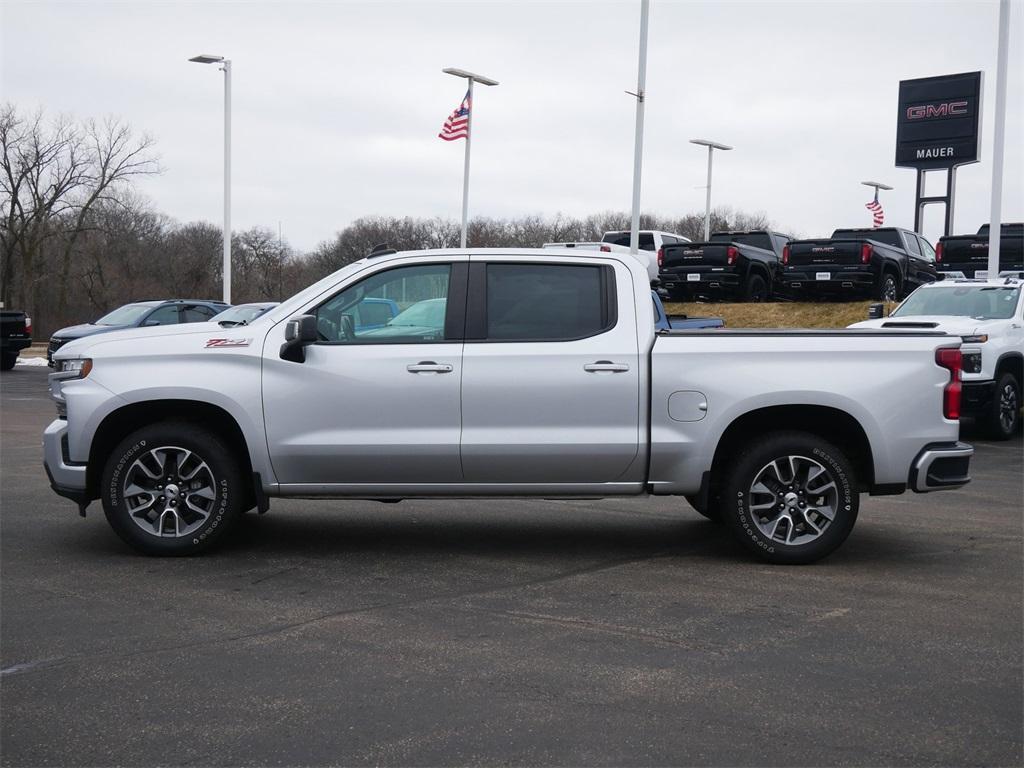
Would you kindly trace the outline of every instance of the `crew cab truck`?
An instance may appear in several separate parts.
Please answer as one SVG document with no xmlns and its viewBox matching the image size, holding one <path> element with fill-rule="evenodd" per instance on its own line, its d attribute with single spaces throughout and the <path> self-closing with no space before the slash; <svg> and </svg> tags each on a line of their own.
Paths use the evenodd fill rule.
<svg viewBox="0 0 1024 768">
<path fill-rule="evenodd" d="M 987 280 L 949 279 L 923 287 L 914 292 L 885 319 L 876 319 L 853 324 L 852 328 L 909 329 L 935 329 L 962 338 L 963 377 L 961 415 L 977 420 L 992 439 L 1009 440 L 1019 430 L 1022 404 L 1021 391 L 1024 377 L 1024 280 L 1009 278 Z"/>
<path fill-rule="evenodd" d="M 55 491 L 85 507 L 100 498 L 109 523 L 124 540 L 145 554 L 194 554 L 224 538 L 242 513 L 280 496 L 371 499 L 676 495 L 689 498 L 698 511 L 729 526 L 743 546 L 773 563 L 804 563 L 826 556 L 847 537 L 857 517 L 859 494 L 941 490 L 967 484 L 972 447 L 957 441 L 961 339 L 933 331 L 811 331 L 655 330 L 647 272 L 628 255 L 535 249 L 457 249 L 382 254 L 349 264 L 239 329 L 203 324 L 111 332 L 70 342 L 58 350 L 50 384 L 58 415 L 44 433 L 45 465 Z M 357 330 L 351 313 L 368 298 L 394 298 L 408 314 L 417 303 L 442 302 L 443 312 L 422 312 L 408 328 Z"/>
<path fill-rule="evenodd" d="M 0 370 L 7 371 L 13 369 L 16 364 L 20 351 L 31 346 L 32 342 L 32 320 L 25 312 L 18 310 L 0 310 Z"/>
<path fill-rule="evenodd" d="M 998 277 L 988 273 L 989 240 L 989 224 L 980 227 L 976 235 L 943 236 L 936 245 L 936 266 L 939 273 L 947 277 L 976 278 Z M 1015 272 L 1024 270 L 1024 223 L 1001 224 L 1000 233 L 999 272 Z"/>
<path fill-rule="evenodd" d="M 872 297 L 887 301 L 896 301 L 921 285 L 936 281 L 935 252 L 927 240 L 911 231 L 899 228 L 838 229 L 827 239 L 795 240 L 787 244 L 782 253 L 782 276 L 783 290 L 788 297 L 799 299 L 804 296 L 830 296 Z"/>
<path fill-rule="evenodd" d="M 724 297 L 759 302 L 770 300 L 778 277 L 782 250 L 791 238 L 780 233 L 764 230 L 713 233 L 708 242 L 666 245 L 661 256 L 660 281 L 673 300 L 685 301 L 700 297 L 720 298 Z"/>
</svg>

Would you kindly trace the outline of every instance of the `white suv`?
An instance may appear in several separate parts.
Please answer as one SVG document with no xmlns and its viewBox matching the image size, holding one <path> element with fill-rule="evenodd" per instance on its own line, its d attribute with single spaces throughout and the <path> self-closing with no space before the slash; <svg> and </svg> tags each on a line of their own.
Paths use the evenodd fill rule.
<svg viewBox="0 0 1024 768">
<path fill-rule="evenodd" d="M 963 341 L 963 415 L 976 417 L 993 438 L 1003 440 L 1011 438 L 1019 426 L 1021 413 L 1021 387 L 1024 380 L 1024 314 L 1024 281 L 1009 277 L 989 280 L 967 279 L 948 279 L 920 287 L 904 300 L 887 318 L 870 320 L 849 326 L 854 328 L 934 329 L 961 336 Z"/>
</svg>

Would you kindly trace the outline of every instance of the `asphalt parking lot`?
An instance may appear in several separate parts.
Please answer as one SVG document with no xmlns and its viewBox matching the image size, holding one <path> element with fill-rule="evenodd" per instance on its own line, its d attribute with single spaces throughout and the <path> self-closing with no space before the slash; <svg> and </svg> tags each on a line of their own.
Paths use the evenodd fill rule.
<svg viewBox="0 0 1024 768">
<path fill-rule="evenodd" d="M 1022 584 L 1022 444 L 977 441 L 973 484 L 958 492 L 864 499 L 859 523 L 844 548 L 820 565 L 772 568 L 748 559 L 726 533 L 676 500 L 361 503 L 276 501 L 266 517 L 250 516 L 229 546 L 203 558 L 159 560 L 135 556 L 112 534 L 97 503 L 85 519 L 50 491 L 41 464 L 40 434 L 54 413 L 45 391 L 45 368 L 19 368 L 2 376 L 2 488 L 0 492 L 0 681 L 3 765 L 496 765 L 1019 765 L 1022 761 Z"/>
</svg>

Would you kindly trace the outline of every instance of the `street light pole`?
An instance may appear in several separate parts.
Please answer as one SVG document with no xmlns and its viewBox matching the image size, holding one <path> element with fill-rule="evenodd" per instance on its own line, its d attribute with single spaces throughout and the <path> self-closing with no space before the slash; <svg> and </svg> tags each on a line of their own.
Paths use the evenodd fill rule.
<svg viewBox="0 0 1024 768">
<path fill-rule="evenodd" d="M 997 52 L 995 119 L 993 150 L 992 188 L 990 206 L 987 275 L 990 279 L 997 277 L 999 272 L 1001 237 L 1001 217 L 1005 132 L 1010 3 L 1009 0 L 1000 0 Z"/>
<path fill-rule="evenodd" d="M 474 109 L 473 95 L 475 82 L 479 82 L 484 85 L 495 86 L 499 84 L 496 80 L 456 68 L 445 68 L 441 72 L 468 80 L 468 90 L 469 112 L 466 127 L 466 142 L 464 160 L 463 196 L 462 205 L 462 222 L 460 240 L 460 248 L 466 248 L 467 244 L 468 220 L 468 201 L 472 128 Z"/>
<path fill-rule="evenodd" d="M 224 196 L 223 231 L 223 264 L 222 268 L 223 302 L 231 304 L 231 140 L 231 61 L 223 57 L 203 54 L 189 59 L 189 61 L 203 64 L 220 63 L 224 76 Z"/>
<path fill-rule="evenodd" d="M 704 240 L 708 241 L 710 236 L 711 194 L 712 182 L 712 175 L 713 153 L 714 149 L 719 149 L 725 151 L 732 150 L 733 147 L 716 142 L 704 139 L 691 139 L 690 143 L 708 147 L 707 181 L 706 188 L 706 206 L 704 224 Z"/>
<path fill-rule="evenodd" d="M 647 49 L 649 5 L 649 0 L 641 0 L 640 36 L 638 66 L 638 83 L 636 93 L 626 91 L 637 99 L 636 109 L 634 163 L 630 241 L 630 253 L 636 255 L 639 249 L 639 229 L 643 140 Z"/>
</svg>

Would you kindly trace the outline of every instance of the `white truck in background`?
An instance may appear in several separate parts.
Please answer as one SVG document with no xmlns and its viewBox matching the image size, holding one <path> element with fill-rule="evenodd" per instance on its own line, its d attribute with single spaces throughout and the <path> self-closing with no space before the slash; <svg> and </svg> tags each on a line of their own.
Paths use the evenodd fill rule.
<svg viewBox="0 0 1024 768">
<path fill-rule="evenodd" d="M 677 234 L 654 230 L 639 230 L 638 235 L 638 257 L 647 270 L 649 278 L 652 282 L 658 279 L 661 264 L 662 250 L 665 245 L 692 242 L 687 238 Z M 607 253 L 621 253 L 630 254 L 630 230 L 604 232 L 601 241 L 573 242 L 552 242 L 543 244 L 543 248 L 594 250 Z"/>
</svg>

